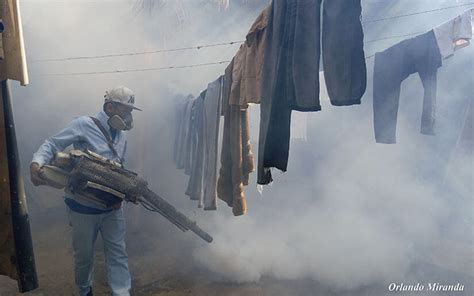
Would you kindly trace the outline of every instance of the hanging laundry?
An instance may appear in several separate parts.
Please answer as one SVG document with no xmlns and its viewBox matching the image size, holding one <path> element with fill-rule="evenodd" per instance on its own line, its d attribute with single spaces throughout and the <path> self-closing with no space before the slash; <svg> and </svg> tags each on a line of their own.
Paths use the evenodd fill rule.
<svg viewBox="0 0 474 296">
<path fill-rule="evenodd" d="M 190 120 L 189 135 L 191 146 L 192 149 L 189 150 L 191 154 L 191 170 L 190 177 L 185 194 L 189 196 L 191 200 L 203 201 L 203 179 L 204 173 L 203 169 L 204 157 L 204 134 L 203 136 L 204 128 L 204 99 L 206 95 L 206 91 L 204 91 L 193 101 Z M 198 205 L 202 207 L 202 204 Z"/>
<path fill-rule="evenodd" d="M 244 185 L 248 185 L 249 179 L 249 175 L 254 169 L 254 161 L 250 143 L 248 109 L 242 106 L 229 104 L 229 100 L 232 83 L 234 59 L 226 69 L 223 81 L 223 93 L 222 100 L 224 115 L 224 125 L 221 155 L 221 164 L 217 187 L 217 194 L 219 198 L 227 203 L 232 209 L 234 215 L 237 216 L 245 214 L 247 210 L 247 206 L 243 188 Z"/>
<path fill-rule="evenodd" d="M 204 146 L 204 176 L 203 199 L 204 210 L 215 210 L 217 207 L 217 169 L 218 147 L 218 140 L 221 112 L 222 90 L 222 84 L 223 76 L 220 76 L 218 79 L 208 85 L 204 102 L 204 122 L 203 126 Z"/>
<path fill-rule="evenodd" d="M 184 115 L 183 128 L 183 139 L 182 146 L 180 147 L 179 168 L 184 169 L 186 174 L 189 175 L 192 164 L 191 156 L 192 154 L 192 149 L 193 139 L 191 133 L 191 128 L 192 112 L 194 105 L 194 100 L 192 99 L 187 102 Z"/>
<path fill-rule="evenodd" d="M 177 95 L 173 101 L 176 102 L 174 113 L 175 113 L 174 124 L 175 130 L 174 128 L 173 155 L 173 162 L 177 168 L 178 165 L 179 152 L 179 147 L 181 144 L 181 139 L 182 123 L 184 111 L 184 107 L 186 103 L 186 102 L 183 97 Z"/>
<path fill-rule="evenodd" d="M 195 100 L 192 96 L 188 96 L 182 106 L 182 111 L 177 113 L 177 116 L 182 116 L 181 124 L 178 128 L 178 133 L 175 148 L 177 150 L 176 163 L 178 169 L 184 169 L 186 174 L 190 176 L 187 188 L 185 193 L 192 200 L 198 200 L 198 207 L 204 207 L 205 210 L 211 210 L 216 209 L 217 163 L 217 152 L 219 125 L 221 113 L 221 90 L 222 77 L 209 84 L 207 89 L 200 94 Z"/>
<path fill-rule="evenodd" d="M 232 81 L 231 90 L 229 100 L 229 104 L 234 105 L 239 105 L 244 107 L 251 103 L 259 104 L 261 99 L 261 82 L 264 50 L 266 43 L 266 36 L 265 32 L 268 22 L 268 15 L 270 11 L 270 5 L 262 11 L 253 24 L 246 37 L 246 42 L 242 44 L 234 58 L 233 64 Z"/>
<path fill-rule="evenodd" d="M 309 141 L 308 140 L 307 134 L 308 132 L 308 113 L 306 112 L 293 112 L 292 114 L 291 125 L 291 139 L 295 140 L 299 140 L 305 142 Z"/>
<path fill-rule="evenodd" d="M 321 111 L 319 99 L 319 74 L 320 40 L 322 40 L 322 54 L 325 79 L 331 103 L 337 106 L 360 104 L 360 100 L 366 89 L 366 68 L 363 47 L 363 34 L 361 22 L 361 0 L 337 0 L 329 1 L 313 0 L 274 0 L 271 4 L 266 32 L 266 42 L 262 75 L 262 89 L 258 168 L 258 184 L 269 184 L 272 180 L 270 168 L 274 167 L 286 172 L 289 150 L 291 110 L 306 111 Z M 320 16 L 323 11 L 322 28 Z"/>
<path fill-rule="evenodd" d="M 187 107 L 191 109 L 187 115 L 188 117 L 185 133 L 184 151 L 185 155 L 184 162 L 184 166 L 185 174 L 191 176 L 194 160 L 197 156 L 198 135 L 201 131 L 196 130 L 198 125 L 193 124 L 195 120 L 196 114 L 196 104 L 197 102 L 195 98 L 191 98 L 191 102 Z"/>
<path fill-rule="evenodd" d="M 188 148 L 185 144 L 187 140 L 190 126 L 191 114 L 191 110 L 194 100 L 193 96 L 189 95 L 189 96 L 185 98 L 177 96 L 176 98 L 177 102 L 176 117 L 176 129 L 174 147 L 174 161 L 177 168 L 181 169 L 185 168 L 185 160 L 187 153 L 186 149 Z"/>
<path fill-rule="evenodd" d="M 467 11 L 462 14 L 451 20 L 433 29 L 440 52 L 443 59 L 445 59 L 453 55 L 454 51 L 469 45 L 472 38 L 471 11 Z"/>
<path fill-rule="evenodd" d="M 320 71 L 319 74 L 319 87 L 320 91 L 319 98 L 321 102 L 330 102 L 329 95 L 327 89 L 323 71 Z"/>
<path fill-rule="evenodd" d="M 249 116 L 247 108 L 249 104 L 254 103 L 259 104 L 261 99 L 261 82 L 263 63 L 263 58 L 266 42 L 265 32 L 268 22 L 268 17 L 270 10 L 270 5 L 261 12 L 254 22 L 246 37 L 246 42 L 242 44 L 233 60 L 226 69 L 223 81 L 223 107 L 224 123 L 223 140 L 221 154 L 221 165 L 217 188 L 218 197 L 223 200 L 231 207 L 235 216 L 246 214 L 247 208 L 243 186 L 248 185 L 249 175 L 254 169 L 254 160 L 250 140 Z"/>
<path fill-rule="evenodd" d="M 442 65 L 440 53 L 433 30 L 421 35 L 403 41 L 381 52 L 375 54 L 374 68 L 373 95 L 374 129 L 376 142 L 381 143 L 391 144 L 396 142 L 396 127 L 401 83 L 410 75 L 414 73 L 418 73 L 421 79 L 424 89 L 423 108 L 421 119 L 421 133 L 430 135 L 434 134 L 436 100 L 437 76 L 437 69 Z"/>
</svg>

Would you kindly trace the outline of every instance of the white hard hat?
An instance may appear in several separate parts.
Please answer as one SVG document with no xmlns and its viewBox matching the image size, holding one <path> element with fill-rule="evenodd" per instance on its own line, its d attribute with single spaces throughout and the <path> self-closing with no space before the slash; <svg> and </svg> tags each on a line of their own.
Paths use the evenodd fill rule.
<svg viewBox="0 0 474 296">
<path fill-rule="evenodd" d="M 133 91 L 126 87 L 122 86 L 118 86 L 106 92 L 104 96 L 105 100 L 105 104 L 107 102 L 116 102 L 127 106 L 132 108 L 136 110 L 142 111 L 142 110 L 134 106 L 135 100 L 135 96 L 133 92 Z"/>
</svg>

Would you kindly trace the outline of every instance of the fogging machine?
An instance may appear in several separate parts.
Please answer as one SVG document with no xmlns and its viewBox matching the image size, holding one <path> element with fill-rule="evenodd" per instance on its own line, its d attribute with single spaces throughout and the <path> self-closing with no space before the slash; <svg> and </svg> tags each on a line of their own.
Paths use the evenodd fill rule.
<svg viewBox="0 0 474 296">
<path fill-rule="evenodd" d="M 67 192 L 83 196 L 94 203 L 109 207 L 122 201 L 128 201 L 136 204 L 140 203 L 148 210 L 159 213 L 180 229 L 184 231 L 190 230 L 209 243 L 214 239 L 193 221 L 180 212 L 165 200 L 148 188 L 148 183 L 134 172 L 124 169 L 121 164 L 107 159 L 97 154 L 90 151 L 72 150 L 68 152 L 57 152 L 50 165 L 44 165 L 41 169 L 40 176 L 47 181 L 50 186 L 60 189 L 65 188 Z"/>
</svg>

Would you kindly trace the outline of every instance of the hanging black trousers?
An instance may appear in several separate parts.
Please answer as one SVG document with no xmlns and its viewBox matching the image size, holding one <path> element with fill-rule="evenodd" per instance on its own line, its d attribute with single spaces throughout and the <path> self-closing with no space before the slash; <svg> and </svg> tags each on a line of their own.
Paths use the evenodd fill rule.
<svg viewBox="0 0 474 296">
<path fill-rule="evenodd" d="M 332 105 L 342 106 L 359 104 L 366 87 L 366 68 L 363 47 L 363 33 L 360 19 L 361 13 L 360 0 L 280 0 L 273 0 L 268 22 L 262 81 L 261 113 L 258 160 L 258 184 L 267 184 L 272 181 L 270 168 L 274 167 L 286 172 L 289 152 L 291 110 L 306 111 L 321 111 L 319 99 L 319 83 L 320 55 L 322 55 L 326 84 Z M 321 28 L 321 8 L 323 20 Z"/>
</svg>

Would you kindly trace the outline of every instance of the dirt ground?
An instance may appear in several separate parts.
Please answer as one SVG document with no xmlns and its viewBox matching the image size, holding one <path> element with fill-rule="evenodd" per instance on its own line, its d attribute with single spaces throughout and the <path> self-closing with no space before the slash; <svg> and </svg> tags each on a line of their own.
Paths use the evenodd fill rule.
<svg viewBox="0 0 474 296">
<path fill-rule="evenodd" d="M 171 228 L 169 233 L 165 233 L 135 228 L 133 219 L 127 224 L 127 248 L 129 256 L 129 264 L 132 277 L 132 295 L 165 295 L 170 296 L 193 295 L 229 295 L 233 296 L 252 295 L 336 295 L 329 292 L 324 292 L 319 289 L 316 284 L 309 280 L 289 281 L 284 281 L 268 278 L 263 279 L 257 283 L 235 284 L 224 280 L 219 276 L 194 264 L 191 252 L 176 252 L 173 240 L 180 236 L 185 235 L 194 236 L 190 233 L 182 233 Z M 48 222 L 39 223 L 37 213 L 31 215 L 31 223 L 35 252 L 36 264 L 40 287 L 36 290 L 25 294 L 30 296 L 61 295 L 78 295 L 74 285 L 73 270 L 73 255 L 70 228 L 67 223 L 67 217 L 65 212 L 57 209 L 52 209 L 40 215 L 48 215 Z M 95 295 L 111 295 L 106 282 L 105 260 L 102 250 L 102 243 L 99 236 L 96 246 L 95 259 L 95 278 L 93 287 Z M 0 296 L 22 295 L 17 292 L 16 282 L 0 275 Z"/>
<path fill-rule="evenodd" d="M 265 279 L 258 283 L 240 285 L 226 282 L 215 275 L 194 265 L 191 252 L 186 253 L 176 252 L 173 240 L 177 236 L 193 234 L 183 233 L 170 228 L 170 233 L 163 233 L 135 228 L 132 221 L 128 223 L 127 236 L 127 246 L 130 270 L 133 278 L 132 283 L 132 295 L 138 295 L 232 295 L 296 295 L 297 290 L 287 291 L 288 283 L 269 279 Z M 67 223 L 66 213 L 57 209 L 51 209 L 41 215 L 48 215 L 48 221 L 39 223 L 39 217 L 30 214 L 33 239 L 34 243 L 36 264 L 40 287 L 36 290 L 25 294 L 28 295 L 78 295 L 74 285 L 73 270 L 73 254 L 70 229 Z M 95 260 L 95 278 L 93 287 L 95 295 L 109 295 L 110 291 L 106 282 L 105 259 L 102 250 L 100 235 L 96 245 Z M 0 296 L 18 295 L 16 282 L 0 275 Z M 294 283 L 294 289 L 300 289 L 300 295 L 308 295 L 313 293 L 297 287 L 304 287 L 313 288 L 309 284 Z"/>
<path fill-rule="evenodd" d="M 129 257 L 129 263 L 132 276 L 132 295 L 140 296 L 149 295 L 183 296 L 183 295 L 214 296 L 228 295 L 233 296 L 252 296 L 256 295 L 291 296 L 321 295 L 326 296 L 357 296 L 378 296 L 390 294 L 385 284 L 371 287 L 364 287 L 356 291 L 340 292 L 334 292 L 311 280 L 279 280 L 271 278 L 262 278 L 259 282 L 239 284 L 227 282 L 218 275 L 203 269 L 193 263 L 192 252 L 192 247 L 186 252 L 175 252 L 177 236 L 187 235 L 194 236 L 189 233 L 182 233 L 170 227 L 168 233 L 158 230 L 138 228 L 133 224 L 137 221 L 132 220 L 128 221 L 127 240 L 127 246 Z M 70 228 L 67 223 L 65 210 L 52 209 L 40 214 L 48 216 L 48 222 L 39 222 L 40 217 L 36 212 L 32 217 L 31 221 L 35 252 L 36 264 L 40 286 L 37 290 L 24 294 L 33 296 L 60 295 L 78 295 L 74 286 L 72 252 Z M 102 250 L 102 244 L 99 237 L 96 245 L 95 260 L 95 279 L 93 287 L 95 295 L 111 295 L 106 282 L 105 262 Z M 431 280 L 438 278 L 444 280 L 451 278 L 465 283 L 474 282 L 472 277 L 431 266 L 425 266 L 417 270 L 417 280 L 424 278 Z M 22 295 L 17 292 L 16 282 L 0 275 L 0 296 Z M 472 295 L 472 285 L 463 293 L 457 293 L 454 295 Z M 412 295 L 438 295 L 435 293 L 425 294 L 419 293 Z M 445 293 L 440 295 L 450 295 Z"/>
</svg>

